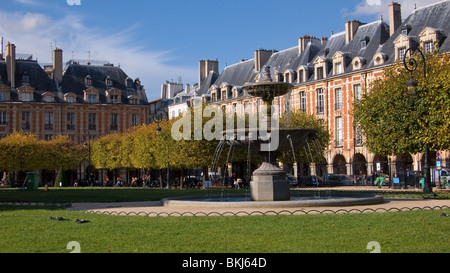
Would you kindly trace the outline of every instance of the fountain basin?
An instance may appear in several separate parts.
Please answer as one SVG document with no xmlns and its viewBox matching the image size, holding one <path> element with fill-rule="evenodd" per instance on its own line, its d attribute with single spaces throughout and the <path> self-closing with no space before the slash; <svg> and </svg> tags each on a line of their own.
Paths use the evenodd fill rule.
<svg viewBox="0 0 450 273">
<path fill-rule="evenodd" d="M 219 208 L 247 208 L 251 207 L 258 208 L 280 208 L 303 207 L 345 206 L 367 205 L 384 203 L 384 198 L 381 196 L 370 194 L 358 194 L 354 193 L 350 194 L 344 193 L 333 193 L 333 196 L 322 195 L 320 198 L 311 194 L 306 194 L 293 196 L 287 201 L 251 201 L 251 198 L 247 195 L 226 195 L 204 196 L 196 196 L 176 197 L 166 198 L 161 200 L 161 205 L 169 207 L 196 207 Z"/>
</svg>

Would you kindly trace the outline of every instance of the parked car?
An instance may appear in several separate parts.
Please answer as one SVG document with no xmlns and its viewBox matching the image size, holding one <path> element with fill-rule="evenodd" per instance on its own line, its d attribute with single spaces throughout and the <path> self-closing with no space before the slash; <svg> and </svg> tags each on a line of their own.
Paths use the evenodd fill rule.
<svg viewBox="0 0 450 273">
<path fill-rule="evenodd" d="M 323 176 L 326 183 L 330 186 L 353 186 L 354 184 L 354 180 L 350 177 L 346 175 L 340 174 L 328 174 Z"/>
<path fill-rule="evenodd" d="M 295 187 L 299 185 L 299 184 L 296 178 L 291 176 L 288 176 L 287 178 L 289 182 L 291 187 Z"/>
<path fill-rule="evenodd" d="M 304 176 L 300 177 L 300 179 L 299 186 L 306 187 L 323 187 L 328 185 L 325 180 L 318 176 L 314 175 L 310 176 Z"/>
</svg>

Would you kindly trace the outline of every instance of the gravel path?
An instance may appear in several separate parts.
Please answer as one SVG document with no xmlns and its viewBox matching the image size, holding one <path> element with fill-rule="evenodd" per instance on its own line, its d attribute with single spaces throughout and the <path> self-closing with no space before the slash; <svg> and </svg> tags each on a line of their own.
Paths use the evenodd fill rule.
<svg viewBox="0 0 450 273">
<path fill-rule="evenodd" d="M 339 207 L 295 207 L 265 208 L 260 207 L 238 208 L 215 208 L 193 207 L 172 207 L 162 206 L 160 201 L 138 202 L 114 203 L 73 203 L 71 210 L 110 214 L 128 215 L 141 214 L 151 216 L 181 216 L 190 216 L 194 215 L 198 216 L 207 215 L 258 215 L 263 213 L 268 214 L 302 214 L 325 213 L 356 212 L 380 212 L 406 210 L 421 209 L 429 209 L 450 208 L 450 200 L 422 199 L 399 199 L 393 198 L 391 199 L 385 199 L 385 203 L 368 205 Z"/>
</svg>

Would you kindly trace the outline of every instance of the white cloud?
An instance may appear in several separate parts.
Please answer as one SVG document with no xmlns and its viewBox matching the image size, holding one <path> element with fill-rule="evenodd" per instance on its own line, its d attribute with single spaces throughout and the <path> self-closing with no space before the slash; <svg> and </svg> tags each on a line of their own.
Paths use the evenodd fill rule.
<svg viewBox="0 0 450 273">
<path fill-rule="evenodd" d="M 146 88 L 149 100 L 158 98 L 161 84 L 166 80 L 181 76 L 185 79 L 196 79 L 196 71 L 195 67 L 179 67 L 168 65 L 167 61 L 173 60 L 173 52 L 168 50 L 163 52 L 151 51 L 136 45 L 133 31 L 136 25 L 117 33 L 106 34 L 103 30 L 86 26 L 83 16 L 70 14 L 60 19 L 54 19 L 46 15 L 37 13 L 10 13 L 0 12 L 0 35 L 4 36 L 4 41 L 14 43 L 18 53 L 30 53 L 41 63 L 50 63 L 52 59 L 52 51 L 55 46 L 64 50 L 64 60 L 68 61 L 73 56 L 77 59 L 88 59 L 90 54 L 92 60 L 104 60 L 121 66 L 125 73 L 134 78 L 139 77 Z"/>
<path fill-rule="evenodd" d="M 14 1 L 24 5 L 33 6 L 35 6 L 39 4 L 35 1 L 37 0 L 14 0 Z"/>
<path fill-rule="evenodd" d="M 344 11 L 344 15 L 347 16 L 351 15 L 356 16 L 371 15 L 379 17 L 379 16 L 383 16 L 384 20 L 389 22 L 389 11 L 388 7 L 392 2 L 392 0 L 362 0 L 359 4 L 358 3 L 353 11 Z M 397 0 L 398 3 L 401 4 L 402 10 L 402 17 L 405 18 L 411 14 L 415 7 L 420 8 L 427 5 L 442 2 L 442 0 L 417 0 L 413 1 L 409 0 Z"/>
</svg>

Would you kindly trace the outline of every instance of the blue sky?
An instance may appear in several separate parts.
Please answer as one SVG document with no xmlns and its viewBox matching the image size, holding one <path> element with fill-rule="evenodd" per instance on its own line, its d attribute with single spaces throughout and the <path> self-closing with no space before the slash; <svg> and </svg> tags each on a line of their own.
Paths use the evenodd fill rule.
<svg viewBox="0 0 450 273">
<path fill-rule="evenodd" d="M 10 42 L 16 45 L 18 53 L 30 53 L 41 63 L 51 63 L 51 49 L 56 46 L 64 50 L 64 62 L 72 58 L 108 61 L 120 66 L 132 78 L 140 77 L 145 87 L 150 101 L 159 97 L 161 84 L 168 80 L 177 81 L 181 76 L 183 83 L 195 84 L 198 80 L 198 61 L 202 59 L 218 59 L 220 70 L 243 59 L 252 59 L 254 50 L 261 48 L 281 50 L 296 46 L 300 37 L 306 34 L 318 37 L 326 36 L 343 31 L 345 21 L 357 19 L 363 22 L 371 22 L 383 17 L 388 24 L 388 5 L 393 0 L 349 0 L 343 1 L 321 0 L 312 1 L 294 0 L 129 0 L 79 0 L 82 5 L 68 5 L 78 0 L 8 0 L 0 6 L 0 34 L 4 39 L 4 43 Z M 398 0 L 402 5 L 402 14 L 405 19 L 411 12 L 415 4 L 420 7 L 442 0 Z"/>
</svg>

